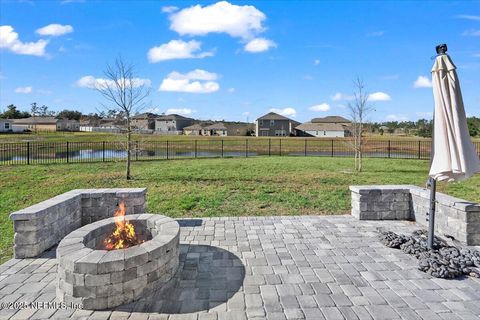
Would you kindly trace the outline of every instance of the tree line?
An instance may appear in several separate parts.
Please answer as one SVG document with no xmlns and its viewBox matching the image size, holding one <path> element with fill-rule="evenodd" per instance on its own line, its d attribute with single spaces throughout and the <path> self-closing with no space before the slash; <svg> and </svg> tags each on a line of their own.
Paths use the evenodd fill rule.
<svg viewBox="0 0 480 320">
<path fill-rule="evenodd" d="M 404 135 L 413 135 L 423 137 L 432 137 L 433 121 L 425 119 L 420 119 L 416 121 L 398 121 L 376 122 L 370 124 L 369 128 L 371 133 L 388 134 L 392 134 L 398 132 L 400 129 Z M 480 118 L 478 117 L 472 116 L 467 118 L 467 124 L 469 132 L 471 137 L 476 137 L 480 136 Z"/>
<path fill-rule="evenodd" d="M 32 117 L 54 117 L 60 119 L 76 120 L 87 119 L 94 119 L 115 118 L 122 117 L 114 112 L 103 112 L 97 113 L 83 114 L 79 111 L 65 109 L 59 112 L 49 110 L 48 106 L 44 105 L 40 106 L 34 101 L 31 105 L 30 111 L 20 111 L 18 107 L 13 104 L 8 105 L 5 111 L 0 113 L 0 118 L 7 119 L 20 119 Z"/>
</svg>

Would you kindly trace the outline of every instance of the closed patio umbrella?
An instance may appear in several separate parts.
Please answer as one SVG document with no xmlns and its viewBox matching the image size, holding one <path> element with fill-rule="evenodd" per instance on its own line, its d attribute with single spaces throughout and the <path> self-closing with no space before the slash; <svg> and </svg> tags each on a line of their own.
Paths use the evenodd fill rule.
<svg viewBox="0 0 480 320">
<path fill-rule="evenodd" d="M 431 192 L 429 219 L 429 230 L 428 245 L 431 249 L 433 245 L 433 235 L 435 207 L 435 192 L 437 180 L 458 181 L 465 180 L 477 172 L 480 172 L 480 161 L 470 137 L 468 129 L 459 80 L 458 79 L 455 66 L 450 57 L 446 54 L 447 48 L 446 43 L 436 47 L 437 55 L 432 70 L 432 80 L 435 105 L 431 163 L 430 172 L 429 171 Z"/>
</svg>

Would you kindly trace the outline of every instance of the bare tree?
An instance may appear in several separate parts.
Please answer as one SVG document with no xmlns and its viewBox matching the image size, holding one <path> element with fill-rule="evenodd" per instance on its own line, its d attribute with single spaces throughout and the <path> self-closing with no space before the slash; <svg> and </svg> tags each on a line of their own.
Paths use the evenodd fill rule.
<svg viewBox="0 0 480 320">
<path fill-rule="evenodd" d="M 36 116 L 38 115 L 39 111 L 39 109 L 36 102 L 32 102 L 34 103 L 31 103 L 31 113 L 33 120 L 33 122 L 34 132 L 37 133 Z"/>
<path fill-rule="evenodd" d="M 366 92 L 364 83 L 362 79 L 357 77 L 353 82 L 354 87 L 353 100 L 347 104 L 347 108 L 350 114 L 352 139 L 351 144 L 355 154 L 355 170 L 360 173 L 362 169 L 363 147 L 365 142 L 363 134 L 365 130 L 365 123 L 367 115 L 373 110 L 373 106 L 370 105 L 368 99 L 370 95 Z"/>
<path fill-rule="evenodd" d="M 110 111 L 115 111 L 122 114 L 126 122 L 126 151 L 127 155 L 126 168 L 126 180 L 131 179 L 131 169 L 132 137 L 131 117 L 145 106 L 145 99 L 150 95 L 150 89 L 147 83 L 143 80 L 137 77 L 134 66 L 130 63 L 126 63 L 121 57 L 118 57 L 113 65 L 108 64 L 104 72 L 105 79 L 95 81 L 95 89 L 110 103 L 103 107 Z"/>
</svg>

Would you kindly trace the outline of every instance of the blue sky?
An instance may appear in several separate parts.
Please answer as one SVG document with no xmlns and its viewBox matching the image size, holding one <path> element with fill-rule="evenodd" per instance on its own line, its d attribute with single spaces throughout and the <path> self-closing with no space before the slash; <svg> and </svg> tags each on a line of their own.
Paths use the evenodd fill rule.
<svg viewBox="0 0 480 320">
<path fill-rule="evenodd" d="M 2 1 L 0 23 L 0 109 L 12 103 L 27 111 L 31 102 L 48 105 L 52 110 L 75 109 L 87 113 L 97 111 L 105 101 L 91 87 L 101 80 L 104 67 L 119 55 L 135 64 L 140 82 L 152 86 L 148 109 L 157 112 L 177 112 L 201 119 L 252 120 L 272 110 L 277 111 L 300 121 L 327 115 L 347 115 L 346 105 L 353 91 L 352 80 L 358 76 L 363 79 L 376 110 L 369 115 L 371 121 L 410 120 L 431 116 L 433 101 L 429 78 L 436 44 L 447 43 L 452 57 L 458 68 L 467 114 L 480 116 L 480 1 L 393 2 L 325 1 L 237 1 L 225 2 L 203 1 Z"/>
</svg>

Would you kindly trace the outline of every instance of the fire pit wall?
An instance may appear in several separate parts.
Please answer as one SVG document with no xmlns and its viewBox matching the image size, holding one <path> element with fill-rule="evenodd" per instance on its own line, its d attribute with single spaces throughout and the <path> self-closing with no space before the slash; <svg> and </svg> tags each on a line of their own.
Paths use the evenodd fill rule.
<svg viewBox="0 0 480 320">
<path fill-rule="evenodd" d="M 62 240 L 57 249 L 57 258 L 59 262 L 57 277 L 57 297 L 61 302 L 81 304 L 83 308 L 93 310 L 111 308 L 134 301 L 154 291 L 172 278 L 178 268 L 179 260 L 179 237 L 180 231 L 179 224 L 172 219 L 161 215 L 145 214 L 126 216 L 127 220 L 135 226 L 135 230 L 147 236 L 147 240 L 143 243 L 129 248 L 107 251 L 101 248 L 106 235 L 113 231 L 117 217 L 108 218 L 85 226 L 71 233 Z"/>
<path fill-rule="evenodd" d="M 15 234 L 14 239 L 14 258 L 24 258 L 35 257 L 61 241 L 69 233 L 83 226 L 112 216 L 116 209 L 119 202 L 123 199 L 126 205 L 126 214 L 137 214 L 145 212 L 146 199 L 146 188 L 129 188 L 121 189 L 79 189 L 70 191 L 37 204 L 13 213 L 10 216 L 14 223 Z"/>
<path fill-rule="evenodd" d="M 428 225 L 428 218 L 430 190 L 411 185 L 366 185 L 364 186 L 350 186 L 351 193 L 352 209 L 351 214 L 359 220 L 414 220 L 420 224 L 426 226 Z M 435 228 L 440 234 L 452 236 L 457 240 L 467 245 L 480 245 L 480 204 L 453 197 L 437 192 L 437 199 L 435 221 Z"/>
</svg>

